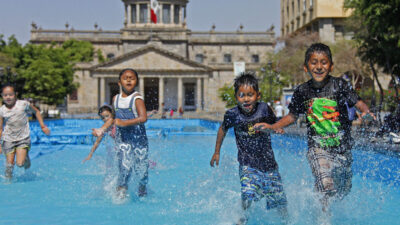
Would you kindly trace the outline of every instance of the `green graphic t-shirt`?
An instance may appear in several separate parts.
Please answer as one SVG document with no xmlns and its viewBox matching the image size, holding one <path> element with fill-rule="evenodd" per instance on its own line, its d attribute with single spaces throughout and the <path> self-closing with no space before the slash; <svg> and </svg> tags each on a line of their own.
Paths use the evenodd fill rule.
<svg viewBox="0 0 400 225">
<path fill-rule="evenodd" d="M 332 148 L 341 147 L 350 148 L 352 139 L 350 134 L 351 122 L 348 117 L 347 106 L 345 105 L 354 106 L 360 98 L 348 82 L 340 78 L 327 76 L 328 82 L 321 88 L 314 88 L 311 80 L 305 83 L 296 88 L 292 98 L 292 101 L 289 105 L 289 110 L 291 114 L 298 116 L 303 113 L 306 117 L 307 125 L 308 129 L 307 133 L 309 146 L 318 146 L 324 148 Z"/>
</svg>

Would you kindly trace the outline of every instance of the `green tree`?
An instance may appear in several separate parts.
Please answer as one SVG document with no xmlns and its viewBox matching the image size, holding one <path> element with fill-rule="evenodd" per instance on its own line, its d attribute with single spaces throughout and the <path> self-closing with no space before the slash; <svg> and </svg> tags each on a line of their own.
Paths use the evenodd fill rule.
<svg viewBox="0 0 400 225">
<path fill-rule="evenodd" d="M 223 87 L 218 90 L 219 92 L 219 96 L 222 101 L 226 102 L 226 107 L 229 108 L 234 107 L 237 103 L 236 98 L 234 92 L 234 87 L 231 85 L 227 85 L 226 83 Z"/>
<path fill-rule="evenodd" d="M 53 44 L 48 46 L 42 45 L 27 44 L 23 47 L 12 35 L 6 43 L 0 35 L 0 53 L 12 58 L 14 69 L 18 75 L 17 84 L 22 84 L 20 88 L 17 87 L 17 92 L 22 93 L 22 97 L 28 97 L 40 100 L 44 103 L 49 104 L 59 104 L 63 102 L 65 97 L 76 89 L 79 84 L 74 81 L 74 65 L 78 62 L 88 62 L 93 60 L 93 54 L 94 50 L 92 45 L 88 42 L 72 40 L 66 41 L 60 46 Z"/>
<path fill-rule="evenodd" d="M 396 0 L 388 0 L 384 1 L 380 0 L 345 0 L 345 7 L 352 10 L 351 22 L 352 21 L 351 27 L 355 32 L 354 38 L 358 44 L 358 53 L 364 61 L 371 65 L 372 70 L 376 76 L 375 68 L 372 67 L 376 64 L 381 67 L 383 71 L 391 75 L 396 85 L 394 85 L 396 95 L 398 98 L 398 91 L 400 75 L 400 25 L 399 21 L 400 9 L 400 1 Z"/>
</svg>

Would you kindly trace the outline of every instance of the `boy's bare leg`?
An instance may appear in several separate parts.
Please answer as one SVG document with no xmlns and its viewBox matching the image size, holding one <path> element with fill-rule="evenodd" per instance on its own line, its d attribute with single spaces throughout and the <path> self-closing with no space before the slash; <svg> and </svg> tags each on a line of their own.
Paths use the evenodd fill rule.
<svg viewBox="0 0 400 225">
<path fill-rule="evenodd" d="M 15 152 L 11 152 L 13 153 L 6 154 L 6 164 L 5 175 L 6 179 L 10 179 L 9 180 L 12 178 L 14 163 L 15 156 Z"/>
<path fill-rule="evenodd" d="M 288 224 L 289 222 L 289 216 L 287 208 L 287 206 L 280 206 L 282 207 L 278 207 L 277 210 L 280 217 L 284 224 Z"/>
<path fill-rule="evenodd" d="M 248 218 L 247 211 L 250 207 L 252 202 L 251 200 L 243 200 L 242 198 L 242 208 L 244 212 L 244 214 L 239 220 L 236 224 L 239 225 L 243 225 L 247 224 Z"/>
<path fill-rule="evenodd" d="M 27 148 L 19 148 L 17 149 L 16 150 L 16 163 L 18 167 L 23 167 L 23 165 L 25 169 L 28 169 L 30 166 L 30 161 Z"/>
</svg>

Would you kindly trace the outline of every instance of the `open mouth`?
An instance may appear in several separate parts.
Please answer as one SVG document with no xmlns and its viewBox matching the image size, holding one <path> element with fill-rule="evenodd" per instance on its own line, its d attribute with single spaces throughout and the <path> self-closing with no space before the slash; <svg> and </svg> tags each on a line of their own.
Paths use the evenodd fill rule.
<svg viewBox="0 0 400 225">
<path fill-rule="evenodd" d="M 252 104 L 244 103 L 246 104 L 242 104 L 242 107 L 246 110 L 250 110 L 252 108 Z"/>
</svg>

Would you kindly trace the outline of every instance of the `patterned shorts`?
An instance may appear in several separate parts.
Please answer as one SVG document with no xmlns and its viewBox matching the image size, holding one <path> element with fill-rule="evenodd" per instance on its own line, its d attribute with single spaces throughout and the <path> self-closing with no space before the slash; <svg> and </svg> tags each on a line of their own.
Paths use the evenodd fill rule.
<svg viewBox="0 0 400 225">
<path fill-rule="evenodd" d="M 307 153 L 307 157 L 312 170 L 315 180 L 315 189 L 319 192 L 329 196 L 334 196 L 340 199 L 347 195 L 350 191 L 352 186 L 352 172 L 351 168 L 352 162 L 352 158 L 351 151 L 347 151 L 342 154 L 339 154 L 335 152 L 330 152 L 325 149 L 320 148 L 316 147 L 311 147 Z"/>
<path fill-rule="evenodd" d="M 284 192 L 280 174 L 279 174 L 278 170 L 263 172 L 248 166 L 240 166 L 239 171 L 241 186 L 241 190 L 242 200 L 248 200 L 257 201 L 264 197 L 266 198 L 266 208 L 271 209 L 280 206 L 280 207 L 288 205 L 287 204 L 286 196 Z"/>
</svg>

